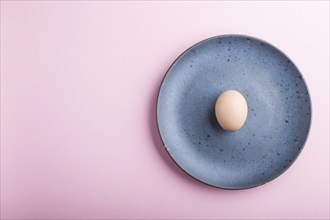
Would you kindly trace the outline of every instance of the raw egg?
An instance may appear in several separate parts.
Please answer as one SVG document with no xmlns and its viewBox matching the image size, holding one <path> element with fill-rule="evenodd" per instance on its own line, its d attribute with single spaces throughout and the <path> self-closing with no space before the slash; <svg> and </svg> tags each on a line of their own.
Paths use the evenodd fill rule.
<svg viewBox="0 0 330 220">
<path fill-rule="evenodd" d="M 215 112 L 217 120 L 222 128 L 225 130 L 230 131 L 236 131 L 240 129 L 244 124 L 246 120 L 248 112 L 248 108 L 247 103 L 243 95 L 239 92 L 235 90 L 227 90 L 219 95 L 215 105 Z"/>
</svg>

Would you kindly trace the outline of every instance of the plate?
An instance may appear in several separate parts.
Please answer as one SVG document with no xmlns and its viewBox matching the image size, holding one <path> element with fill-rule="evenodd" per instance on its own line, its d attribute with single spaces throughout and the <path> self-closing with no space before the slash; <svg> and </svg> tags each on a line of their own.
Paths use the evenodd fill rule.
<svg viewBox="0 0 330 220">
<path fill-rule="evenodd" d="M 279 176 L 292 165 L 302 150 L 307 138 L 311 122 L 311 103 L 309 93 L 305 82 L 300 72 L 291 60 L 281 51 L 265 41 L 253 37 L 240 35 L 223 35 L 210 38 L 196 44 L 179 56 L 171 66 L 165 76 L 160 87 L 157 102 L 157 122 L 160 135 L 164 145 L 171 158 L 189 175 L 206 184 L 225 189 L 244 189 L 259 186 L 272 180 Z M 233 89 L 239 91 L 246 99 L 248 106 L 248 115 L 244 126 L 236 132 L 229 132 L 222 129 L 216 120 L 214 108 L 217 97 L 224 91 Z"/>
</svg>

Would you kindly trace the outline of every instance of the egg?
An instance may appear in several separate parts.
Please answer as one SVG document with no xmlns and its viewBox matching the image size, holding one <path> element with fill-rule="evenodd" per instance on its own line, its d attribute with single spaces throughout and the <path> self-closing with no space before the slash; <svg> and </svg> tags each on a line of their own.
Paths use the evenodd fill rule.
<svg viewBox="0 0 330 220">
<path fill-rule="evenodd" d="M 239 92 L 235 90 L 228 90 L 222 93 L 221 93 L 217 99 L 215 106 L 215 112 L 217 120 L 222 128 L 227 131 L 236 131 L 243 127 L 244 124 L 247 118 L 248 110 L 248 106 L 246 101 L 243 95 Z"/>
</svg>

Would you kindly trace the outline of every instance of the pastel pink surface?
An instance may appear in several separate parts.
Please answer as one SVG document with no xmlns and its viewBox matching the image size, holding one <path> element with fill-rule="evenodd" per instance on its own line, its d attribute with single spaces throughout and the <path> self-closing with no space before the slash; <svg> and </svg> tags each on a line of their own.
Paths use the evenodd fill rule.
<svg viewBox="0 0 330 220">
<path fill-rule="evenodd" d="M 1 1 L 1 218 L 42 218 L 83 218 L 87 219 L 98 218 L 116 219 L 120 218 L 253 219 L 329 219 L 329 27 L 329 2 L 151 2 L 33 1 Z M 240 191 L 226 191 L 207 186 L 189 177 L 174 164 L 163 148 L 156 128 L 155 105 L 158 88 L 167 69 L 177 56 L 194 43 L 212 36 L 227 33 L 247 34 L 266 40 L 284 51 L 298 66 L 306 80 L 312 98 L 313 112 L 311 131 L 303 152 L 290 169 L 274 181 L 257 188 Z"/>
</svg>

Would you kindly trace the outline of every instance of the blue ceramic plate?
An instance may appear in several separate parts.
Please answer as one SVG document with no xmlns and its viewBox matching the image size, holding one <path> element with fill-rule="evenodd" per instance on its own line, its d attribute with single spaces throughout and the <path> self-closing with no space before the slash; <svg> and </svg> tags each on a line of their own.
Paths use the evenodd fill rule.
<svg viewBox="0 0 330 220">
<path fill-rule="evenodd" d="M 196 44 L 183 53 L 172 65 L 164 78 L 159 91 L 157 106 L 157 119 L 159 131 L 165 147 L 172 158 L 184 171 L 193 177 L 207 184 L 217 187 L 228 189 L 242 189 L 255 187 L 275 179 L 291 166 L 301 152 L 307 137 L 311 121 L 311 103 L 307 87 L 300 72 L 288 57 L 269 43 L 252 37 L 239 35 L 225 35 L 208 39 Z M 248 117 L 243 127 L 235 132 L 224 131 L 217 122 L 214 111 L 216 99 L 221 92 L 231 89 L 239 91 L 245 98 L 248 104 Z"/>
</svg>

